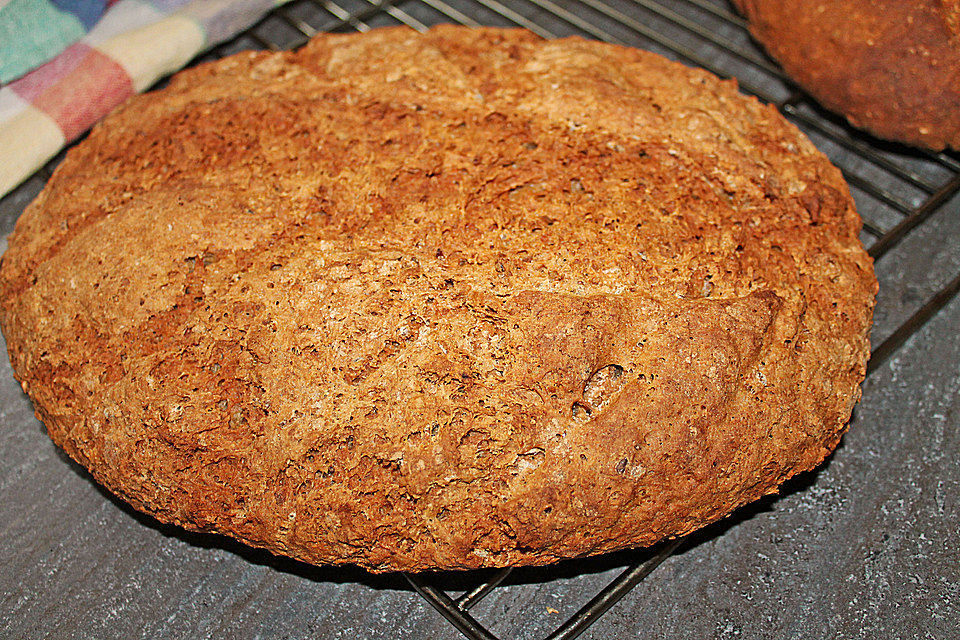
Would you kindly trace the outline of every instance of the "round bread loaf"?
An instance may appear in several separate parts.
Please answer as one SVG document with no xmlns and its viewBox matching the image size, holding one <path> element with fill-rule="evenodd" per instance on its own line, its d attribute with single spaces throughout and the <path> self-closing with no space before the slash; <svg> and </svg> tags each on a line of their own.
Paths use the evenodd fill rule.
<svg viewBox="0 0 960 640">
<path fill-rule="evenodd" d="M 960 150 L 960 0 L 751 0 L 733 0 L 749 22 L 752 33 L 793 78 L 827 108 L 842 114 L 854 125 L 885 139 L 937 150 L 949 147 Z"/>
<path fill-rule="evenodd" d="M 863 379 L 876 280 L 857 236 L 861 223 L 839 171 L 772 108 L 739 94 L 735 84 L 648 53 L 579 39 L 544 41 L 524 31 L 438 27 L 422 35 L 403 29 L 318 37 L 297 53 L 245 53 L 180 73 L 163 91 L 133 98 L 73 149 L 17 224 L 0 272 L 1 318 L 14 369 L 54 441 L 114 492 L 142 511 L 192 530 L 217 532 L 310 563 L 355 563 L 376 571 L 538 564 L 653 543 L 711 523 L 822 461 L 842 436 Z"/>
</svg>

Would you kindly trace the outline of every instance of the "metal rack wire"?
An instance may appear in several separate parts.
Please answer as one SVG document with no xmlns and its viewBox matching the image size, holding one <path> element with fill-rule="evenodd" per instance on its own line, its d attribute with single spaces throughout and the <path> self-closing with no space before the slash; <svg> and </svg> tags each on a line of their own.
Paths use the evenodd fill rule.
<svg viewBox="0 0 960 640">
<path fill-rule="evenodd" d="M 521 26 L 547 38 L 574 34 L 609 42 L 647 48 L 726 77 L 737 76 L 742 90 L 774 105 L 807 134 L 843 170 L 864 219 L 863 241 L 877 261 L 890 252 L 912 231 L 943 210 L 960 191 L 960 157 L 956 154 L 913 151 L 878 141 L 851 129 L 836 117 L 826 113 L 793 84 L 750 40 L 744 21 L 722 0 L 401 0 L 298 0 L 277 9 L 242 35 L 201 56 L 198 61 L 217 58 L 246 48 L 277 49 L 296 48 L 320 31 L 366 31 L 375 26 L 402 24 L 421 31 L 441 21 L 470 25 Z M 548 636 L 548 640 L 570 640 L 585 630 L 675 551 L 681 541 L 671 541 L 641 555 L 642 560 L 628 567 L 576 613 Z M 475 640 L 497 640 L 495 636 L 468 612 L 510 576 L 510 570 L 503 570 L 454 599 L 421 575 L 405 575 L 412 586 L 466 637 Z M 875 347 L 867 372 L 873 372 L 960 291 L 960 274 L 956 275 Z M 48 179 L 56 160 L 39 172 Z"/>
</svg>

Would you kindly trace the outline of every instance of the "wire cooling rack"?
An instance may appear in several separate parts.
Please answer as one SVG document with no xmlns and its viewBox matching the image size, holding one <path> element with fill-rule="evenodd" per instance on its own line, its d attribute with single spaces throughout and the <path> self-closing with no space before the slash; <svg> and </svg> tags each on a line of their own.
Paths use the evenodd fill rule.
<svg viewBox="0 0 960 640">
<path fill-rule="evenodd" d="M 690 65 L 703 67 L 721 76 L 737 78 L 742 90 L 774 105 L 809 136 L 844 172 L 864 221 L 862 240 L 877 261 L 897 246 L 913 230 L 952 206 L 951 200 L 960 190 L 960 157 L 955 153 L 921 152 L 878 141 L 847 126 L 841 119 L 823 111 L 782 73 L 750 39 L 744 21 L 723 1 L 697 0 L 298 0 L 277 9 L 242 35 L 200 56 L 194 63 L 222 57 L 245 49 L 288 49 L 298 47 L 320 31 L 365 31 L 378 26 L 403 24 L 420 31 L 445 21 L 471 26 L 487 25 L 524 27 L 546 38 L 575 35 L 649 49 Z M 682 541 L 674 540 L 637 554 L 642 560 L 630 565 L 547 638 L 551 640 L 567 640 L 578 636 L 673 553 Z M 508 579 L 511 572 L 508 568 L 486 579 L 454 598 L 423 575 L 405 575 L 411 586 L 465 636 L 473 640 L 497 640 L 495 636 L 470 614 L 470 609 Z M 956 275 L 876 342 L 868 368 L 868 376 L 960 291 L 960 274 Z M 49 178 L 57 158 L 37 174 L 43 179 Z"/>
</svg>

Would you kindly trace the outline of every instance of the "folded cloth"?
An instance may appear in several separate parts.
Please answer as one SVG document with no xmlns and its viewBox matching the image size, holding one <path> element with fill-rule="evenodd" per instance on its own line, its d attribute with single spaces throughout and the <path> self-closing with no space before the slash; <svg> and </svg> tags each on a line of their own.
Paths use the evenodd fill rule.
<svg viewBox="0 0 960 640">
<path fill-rule="evenodd" d="M 109 4 L 114 4 L 114 0 L 22 0 L 0 0 L 0 83 L 9 82 L 54 57 L 75 41 L 79 40 L 101 17 Z"/>
<path fill-rule="evenodd" d="M 62 49 L 58 55 L 0 89 L 0 196 L 4 195 L 55 155 L 68 142 L 76 138 L 130 95 L 145 90 L 162 77 L 177 70 L 202 51 L 224 41 L 250 26 L 275 6 L 288 0 L 120 0 L 111 6 L 110 0 L 0 0 L 0 66 L 4 72 L 43 58 L 42 50 Z M 19 42 L 23 50 L 10 54 L 7 42 Z"/>
</svg>

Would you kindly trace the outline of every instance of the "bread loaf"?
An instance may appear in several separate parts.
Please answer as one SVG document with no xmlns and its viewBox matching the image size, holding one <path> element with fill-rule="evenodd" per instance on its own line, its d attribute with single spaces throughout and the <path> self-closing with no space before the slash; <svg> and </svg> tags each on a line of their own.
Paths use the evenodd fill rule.
<svg viewBox="0 0 960 640">
<path fill-rule="evenodd" d="M 54 441 L 112 491 L 145 513 L 192 530 L 211 531 L 311 563 L 356 563 L 374 571 L 470 568 L 536 564 L 649 544 L 693 531 L 776 489 L 788 477 L 818 465 L 840 440 L 864 376 L 876 280 L 858 238 L 861 223 L 839 171 L 773 108 L 739 94 L 735 84 L 646 52 L 573 38 L 546 42 L 524 31 L 443 26 L 424 34 L 389 28 L 360 35 L 321 35 L 296 53 L 244 53 L 182 72 L 164 90 L 130 99 L 70 153 L 19 221 L 0 269 L 0 318 L 15 371 Z"/>
<path fill-rule="evenodd" d="M 844 115 L 850 123 L 883 138 L 939 151 L 947 147 L 960 150 L 960 0 L 821 0 L 809 3 L 803 0 L 733 0 L 749 21 L 752 33 L 793 78 L 827 108 Z"/>
</svg>

